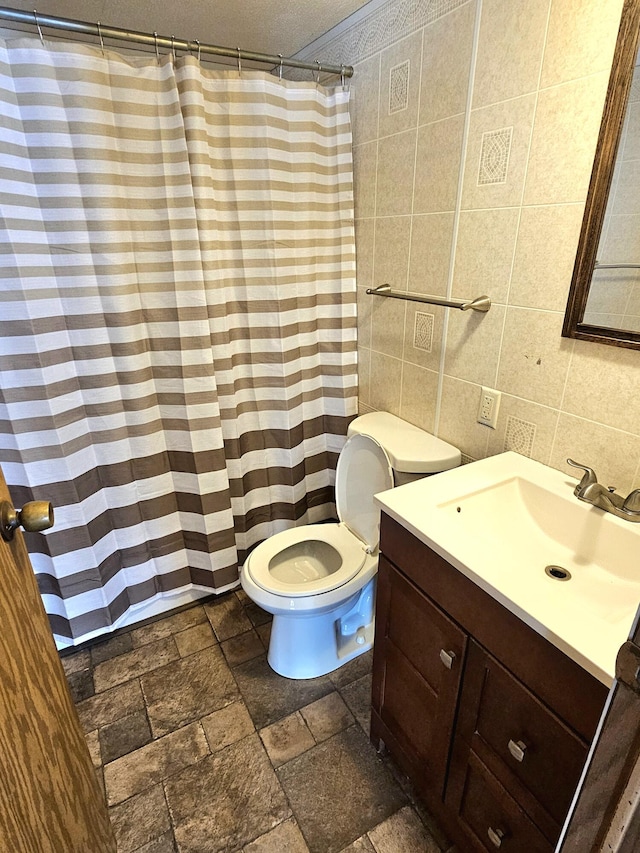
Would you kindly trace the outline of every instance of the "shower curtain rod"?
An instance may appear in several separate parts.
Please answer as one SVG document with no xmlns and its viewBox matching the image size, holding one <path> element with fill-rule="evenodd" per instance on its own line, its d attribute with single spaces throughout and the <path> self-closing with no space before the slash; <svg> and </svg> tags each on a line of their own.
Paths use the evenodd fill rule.
<svg viewBox="0 0 640 853">
<path fill-rule="evenodd" d="M 173 36 L 162 36 L 155 33 L 147 33 L 122 29 L 105 25 L 100 22 L 94 23 L 43 14 L 37 11 L 27 12 L 0 5 L 0 20 L 7 20 L 36 26 L 42 40 L 42 26 L 74 32 L 90 34 L 98 38 L 102 46 L 104 38 L 117 39 L 155 47 L 157 51 L 160 47 L 175 51 L 180 50 L 192 53 L 229 57 L 235 59 L 240 66 L 242 60 L 266 63 L 280 68 L 284 66 L 334 74 L 347 78 L 353 77 L 353 67 L 348 65 L 325 65 L 317 60 L 311 63 L 291 58 L 283 58 L 280 54 L 274 55 L 201 43 L 197 40 L 178 39 Z"/>
</svg>

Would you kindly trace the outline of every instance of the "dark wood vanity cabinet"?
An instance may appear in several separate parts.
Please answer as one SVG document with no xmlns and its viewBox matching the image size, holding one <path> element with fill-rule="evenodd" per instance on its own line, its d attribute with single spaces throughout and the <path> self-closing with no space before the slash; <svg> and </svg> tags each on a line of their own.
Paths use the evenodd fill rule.
<svg viewBox="0 0 640 853">
<path fill-rule="evenodd" d="M 371 739 L 377 746 L 382 741 L 453 840 L 465 851 L 503 851 L 517 853 L 545 853 L 553 850 L 577 783 L 607 695 L 607 688 L 385 514 L 382 518 L 374 655 Z"/>
</svg>

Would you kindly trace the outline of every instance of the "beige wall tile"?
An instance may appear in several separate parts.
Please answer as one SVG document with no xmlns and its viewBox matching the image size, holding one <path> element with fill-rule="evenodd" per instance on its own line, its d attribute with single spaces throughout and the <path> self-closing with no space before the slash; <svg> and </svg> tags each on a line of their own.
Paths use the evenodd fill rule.
<svg viewBox="0 0 640 853">
<path fill-rule="evenodd" d="M 484 106 L 537 91 L 544 47 L 550 0 L 528 0 L 525 11 L 523 3 L 512 0 L 483 0 L 478 53 L 476 62 L 473 101 L 474 108 Z"/>
<path fill-rule="evenodd" d="M 355 191 L 357 219 L 360 411 L 389 410 L 431 431 L 441 385 L 439 434 L 473 459 L 504 450 L 505 441 L 522 448 L 530 438 L 532 457 L 562 467 L 564 456 L 579 452 L 582 433 L 588 438 L 591 461 L 615 470 L 617 454 L 625 454 L 623 476 L 640 475 L 640 452 L 632 439 L 639 436 L 636 352 L 562 339 L 561 326 L 601 114 L 621 0 L 482 0 L 473 100 L 466 149 L 462 155 L 465 108 L 467 44 L 478 2 L 470 2 L 410 36 L 389 31 L 387 46 L 358 66 L 354 86 Z M 463 314 L 434 306 L 366 297 L 364 289 L 386 279 L 397 289 L 445 295 L 450 278 L 454 298 L 471 298 L 486 291 L 495 303 L 487 316 Z M 640 286 L 617 287 L 616 314 L 603 299 L 593 299 L 599 321 L 640 324 Z M 640 126 L 640 111 L 630 113 L 625 141 L 629 164 L 618 201 L 634 211 L 640 191 L 633 169 L 639 160 L 631 127 Z M 496 431 L 476 423 L 481 382 L 503 391 L 501 411 Z M 640 252 L 627 241 L 631 212 L 612 219 L 602 257 L 627 252 L 634 262 Z M 389 116 L 389 70 L 409 59 L 408 108 Z M 483 134 L 493 134 L 485 179 L 493 168 L 500 183 L 478 183 L 482 142 Z M 419 344 L 431 337 L 431 352 L 415 347 L 416 315 L 420 315 Z M 445 316 L 449 327 L 446 360 L 440 365 Z M 500 159 L 501 148 L 512 127 L 508 159 Z M 450 270 L 452 234 L 456 236 L 453 276 Z M 540 45 L 549 8 L 547 45 Z M 421 90 L 419 109 L 414 92 L 419 75 Z M 423 65 L 414 68 L 421 40 Z M 579 450 L 568 450 L 574 432 Z M 462 162 L 465 183 L 458 193 Z M 537 75 L 542 74 L 542 90 L 537 92 Z"/>
<path fill-rule="evenodd" d="M 354 196 L 355 218 L 371 217 L 375 215 L 376 192 L 377 146 L 377 141 L 353 147 L 354 189 Z"/>
<path fill-rule="evenodd" d="M 622 9 L 622 0 L 553 0 L 549 23 L 542 74 L 542 87 L 550 86 L 602 71 L 609 72 Z"/>
<path fill-rule="evenodd" d="M 368 219 L 359 219 L 355 221 L 356 261 L 356 279 L 358 287 L 371 287 L 373 280 L 373 265 L 374 231 L 375 221 L 372 217 Z"/>
<path fill-rule="evenodd" d="M 440 296 L 446 295 L 449 272 L 454 221 L 454 213 L 443 213 L 416 215 L 412 219 L 411 245 L 408 289 L 414 292 Z"/>
<path fill-rule="evenodd" d="M 431 433 L 434 431 L 438 380 L 438 373 L 418 366 L 405 361 L 403 369 L 400 415 L 403 419 Z"/>
<path fill-rule="evenodd" d="M 440 368 L 440 364 L 443 328 L 446 309 L 437 306 L 412 302 L 408 302 L 405 323 L 403 358 L 405 363 L 411 363 L 438 372 Z M 416 318 L 417 313 L 423 315 L 421 319 L 425 321 L 424 314 L 432 328 L 432 345 L 430 350 L 415 346 Z"/>
<path fill-rule="evenodd" d="M 640 357 L 637 351 L 616 347 L 605 346 L 582 341 L 576 341 L 569 372 L 563 407 L 567 412 L 626 431 L 640 433 Z"/>
<path fill-rule="evenodd" d="M 358 353 L 358 384 L 359 412 L 361 406 L 371 407 L 370 398 L 371 355 L 371 350 L 366 348 L 359 348 Z"/>
<path fill-rule="evenodd" d="M 474 459 L 484 458 L 487 454 L 487 450 L 490 428 L 478 423 L 476 419 L 481 390 L 478 385 L 450 377 L 443 376 L 442 396 L 438 436 Z"/>
<path fill-rule="evenodd" d="M 411 213 L 413 188 L 416 144 L 416 130 L 410 130 L 380 140 L 379 145 L 376 197 L 376 212 L 378 216 L 390 216 Z"/>
<path fill-rule="evenodd" d="M 499 208 L 494 210 L 461 211 L 456 246 L 453 288 L 454 298 L 473 298 L 486 293 L 495 302 L 506 302 L 510 279 L 519 217 L 519 208 Z"/>
<path fill-rule="evenodd" d="M 601 73 L 539 92 L 525 192 L 525 204 L 543 204 L 584 201 L 589 183 L 606 90 L 608 74 Z"/>
<path fill-rule="evenodd" d="M 640 437 L 561 412 L 551 458 L 551 465 L 568 473 L 573 478 L 577 478 L 579 472 L 566 463 L 567 457 L 594 468 L 600 482 L 615 486 L 617 491 L 625 495 L 634 488 L 640 487 L 640 481 L 637 476 L 637 464 L 640 457 Z"/>
<path fill-rule="evenodd" d="M 463 209 L 510 207 L 521 204 L 536 99 L 534 94 L 480 109 L 473 110 L 471 114 L 467 146 L 462 204 Z M 488 149 L 488 138 L 484 135 L 511 129 L 511 141 L 506 156 L 505 179 L 494 183 L 479 183 L 483 138 L 485 143 L 485 156 Z"/>
<path fill-rule="evenodd" d="M 422 30 L 396 43 L 382 52 L 381 63 L 379 121 L 379 135 L 383 137 L 416 127 L 417 123 L 420 85 L 420 70 L 422 54 Z M 407 107 L 400 108 L 405 102 Z"/>
<path fill-rule="evenodd" d="M 366 294 L 366 288 L 357 287 L 357 325 L 358 347 L 365 347 L 369 348 L 371 345 L 371 330 L 372 318 L 373 300 L 376 298 Z"/>
<path fill-rule="evenodd" d="M 509 299 L 511 305 L 561 311 L 565 310 L 569 286 L 571 281 L 584 209 L 583 204 L 523 207 L 519 227 Z"/>
<path fill-rule="evenodd" d="M 515 397 L 503 393 L 501 400 L 497 428 L 491 431 L 489 438 L 488 454 L 492 455 L 509 450 L 513 450 L 545 464 L 549 464 L 559 415 L 558 410 L 550 408 Z"/>
<path fill-rule="evenodd" d="M 449 311 L 444 371 L 446 375 L 452 376 L 482 385 L 495 386 L 505 308 L 501 305 L 493 305 L 488 313 Z"/>
<path fill-rule="evenodd" d="M 455 207 L 458 188 L 464 120 L 463 116 L 457 116 L 420 127 L 418 133 L 418 146 L 416 162 L 414 213 L 423 213 L 452 211 Z"/>
<path fill-rule="evenodd" d="M 552 407 L 559 407 L 561 403 L 573 342 L 561 337 L 563 314 L 510 307 L 507 311 L 498 375 L 498 390 Z"/>
<path fill-rule="evenodd" d="M 360 144 L 374 140 L 378 137 L 378 115 L 379 95 L 380 55 L 376 55 L 354 66 L 354 74 L 351 85 L 350 104 L 350 112 L 352 120 L 352 131 L 354 144 Z"/>
<path fill-rule="evenodd" d="M 370 296 L 374 302 L 371 310 L 372 318 L 371 346 L 373 351 L 386 354 L 401 359 L 403 351 L 403 339 L 405 324 L 405 316 L 408 303 L 404 301 Z"/>
<path fill-rule="evenodd" d="M 466 107 L 476 11 L 476 3 L 468 3 L 425 28 L 420 99 L 419 125 L 426 124 L 464 112 Z"/>
<path fill-rule="evenodd" d="M 409 251 L 411 235 L 412 220 L 410 216 L 396 216 L 392 217 L 377 217 L 375 224 L 375 241 L 373 275 L 375 287 L 388 282 L 394 290 L 407 290 L 407 284 L 409 264 Z M 384 301 L 377 297 L 371 297 L 379 302 Z"/>
<path fill-rule="evenodd" d="M 402 380 L 402 360 L 378 352 L 372 351 L 371 356 L 370 388 L 369 403 L 375 410 L 387 411 L 400 416 L 400 400 Z"/>
</svg>

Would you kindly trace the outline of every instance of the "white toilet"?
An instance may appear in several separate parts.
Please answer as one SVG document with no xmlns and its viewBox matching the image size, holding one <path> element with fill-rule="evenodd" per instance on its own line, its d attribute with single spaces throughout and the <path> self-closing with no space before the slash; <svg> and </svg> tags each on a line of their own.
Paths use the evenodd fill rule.
<svg viewBox="0 0 640 853">
<path fill-rule="evenodd" d="M 242 567 L 240 577 L 243 590 L 259 607 L 274 615 L 267 661 L 277 673 L 292 679 L 314 678 L 334 670 L 372 647 L 374 634 L 375 584 L 378 563 L 379 511 L 373 500 L 374 494 L 418 478 L 456 467 L 460 464 L 460 450 L 389 413 L 375 412 L 356 418 L 349 427 L 347 440 L 339 456 L 336 472 L 336 501 L 339 523 L 310 524 L 278 533 L 263 542 L 253 550 Z"/>
</svg>

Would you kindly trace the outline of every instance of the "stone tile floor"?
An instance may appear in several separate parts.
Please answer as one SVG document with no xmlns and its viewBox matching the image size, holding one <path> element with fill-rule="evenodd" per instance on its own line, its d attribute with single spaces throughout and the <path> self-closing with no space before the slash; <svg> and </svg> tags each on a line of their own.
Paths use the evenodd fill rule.
<svg viewBox="0 0 640 853">
<path fill-rule="evenodd" d="M 378 756 L 368 739 L 372 654 L 365 654 L 330 675 L 307 681 L 290 681 L 275 674 L 266 663 L 271 618 L 238 591 L 149 623 L 62 658 L 96 771 L 104 790 L 120 853 L 410 853 L 439 853 L 447 847 L 427 815 L 414 800 L 409 786 L 389 761 Z"/>
</svg>

